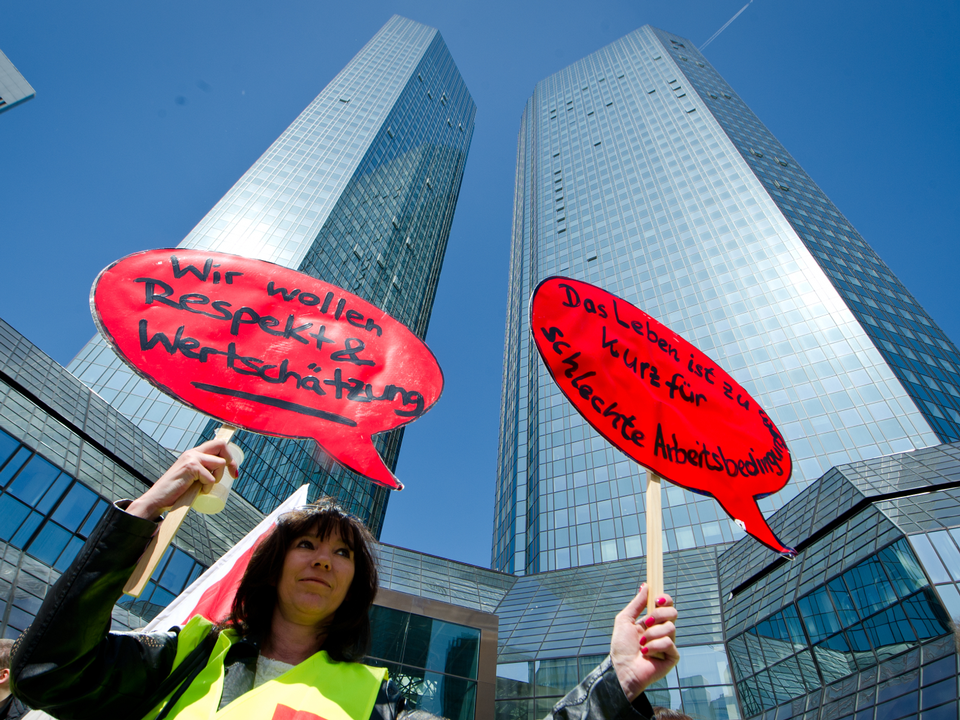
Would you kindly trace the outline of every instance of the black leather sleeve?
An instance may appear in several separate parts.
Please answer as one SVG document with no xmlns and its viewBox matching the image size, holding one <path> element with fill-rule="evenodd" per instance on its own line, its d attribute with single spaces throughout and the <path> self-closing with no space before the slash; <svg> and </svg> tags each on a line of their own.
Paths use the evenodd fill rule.
<svg viewBox="0 0 960 720">
<path fill-rule="evenodd" d="M 551 714 L 544 720 L 653 720 L 653 709 L 643 693 L 631 705 L 624 693 L 608 656 L 603 663 L 588 675 L 582 682 L 555 705 Z"/>
<path fill-rule="evenodd" d="M 176 653 L 177 635 L 173 633 L 109 633 L 112 608 L 121 595 L 123 587 L 156 528 L 156 524 L 133 516 L 111 505 L 73 563 L 48 593 L 33 623 L 16 642 L 13 649 L 11 669 L 14 693 L 33 708 L 43 710 L 63 720 L 82 720 L 88 718 L 128 718 L 131 708 L 139 707 L 170 672 Z"/>
<path fill-rule="evenodd" d="M 582 682 L 555 705 L 552 711 L 544 720 L 654 720 L 654 711 L 643 693 L 631 704 L 625 696 L 613 669 L 611 660 L 608 656 L 604 662 L 586 677 Z M 371 720 L 441 720 L 433 715 L 422 711 L 405 709 L 402 696 L 394 683 L 388 680 L 381 688 Z"/>
</svg>

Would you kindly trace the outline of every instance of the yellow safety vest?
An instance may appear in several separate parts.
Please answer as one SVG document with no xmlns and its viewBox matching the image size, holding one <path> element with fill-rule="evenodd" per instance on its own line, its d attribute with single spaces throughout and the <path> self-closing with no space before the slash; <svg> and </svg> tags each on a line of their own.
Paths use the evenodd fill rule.
<svg viewBox="0 0 960 720">
<path fill-rule="evenodd" d="M 280 676 L 242 695 L 221 710 L 217 708 L 221 698 L 225 674 L 224 661 L 228 650 L 238 637 L 234 630 L 228 629 L 220 633 L 207 664 L 167 715 L 170 720 L 249 720 L 369 720 L 379 690 L 387 675 L 386 669 L 371 667 L 357 663 L 339 663 L 331 660 L 326 652 L 319 652 Z M 180 633 L 174 667 L 180 664 L 206 635 L 212 623 L 198 616 L 190 620 Z M 168 697 L 146 716 L 144 720 L 154 719 L 168 701 Z"/>
</svg>

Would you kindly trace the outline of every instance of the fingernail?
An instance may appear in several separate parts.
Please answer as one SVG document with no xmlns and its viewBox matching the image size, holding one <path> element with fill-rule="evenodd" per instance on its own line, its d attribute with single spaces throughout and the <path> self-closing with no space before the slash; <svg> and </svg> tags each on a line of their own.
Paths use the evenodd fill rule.
<svg viewBox="0 0 960 720">
<path fill-rule="evenodd" d="M 648 650 L 645 646 L 640 648 L 642 654 L 646 655 L 649 651 Z"/>
<path fill-rule="evenodd" d="M 661 606 L 666 604 L 666 598 L 664 597 L 659 597 L 656 602 L 657 606 Z"/>
<path fill-rule="evenodd" d="M 647 639 L 645 635 L 643 635 L 642 637 L 641 635 L 640 642 L 639 640 L 641 646 L 645 645 L 647 641 Z"/>
<path fill-rule="evenodd" d="M 648 616 L 645 620 L 644 622 L 647 627 L 651 627 L 655 624 L 656 620 L 651 616 Z"/>
</svg>

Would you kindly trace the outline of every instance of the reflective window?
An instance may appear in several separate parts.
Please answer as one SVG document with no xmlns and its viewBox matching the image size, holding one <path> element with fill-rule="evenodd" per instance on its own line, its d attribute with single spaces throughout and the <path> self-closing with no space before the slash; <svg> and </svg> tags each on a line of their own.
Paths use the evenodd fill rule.
<svg viewBox="0 0 960 720">
<path fill-rule="evenodd" d="M 910 549 L 906 539 L 901 539 L 881 551 L 878 556 L 894 585 L 898 594 L 902 596 L 908 595 L 927 584 L 927 579 Z"/>
<path fill-rule="evenodd" d="M 0 473 L 3 483 L 0 493 L 0 539 L 26 551 L 36 559 L 61 571 L 66 569 L 79 551 L 89 531 L 103 513 L 106 505 L 95 493 L 25 446 L 19 444 L 7 434 L 0 431 L 0 454 L 7 454 L 7 460 Z M 15 442 L 16 450 L 9 452 Z"/>
<path fill-rule="evenodd" d="M 927 580 L 907 540 L 900 539 L 804 596 L 729 641 L 728 646 L 744 707 L 755 714 L 853 674 L 874 667 L 877 663 L 902 654 L 922 641 L 951 634 L 950 619 Z M 914 535 L 910 541 L 932 553 L 935 545 L 924 535 L 918 545 Z M 804 629 L 812 645 L 808 650 Z M 939 539 L 950 538 L 945 531 Z"/>
<path fill-rule="evenodd" d="M 855 606 L 859 612 L 861 617 L 865 617 L 882 608 L 896 602 L 897 596 L 893 587 L 887 578 L 879 561 L 875 558 L 871 558 L 848 571 L 842 577 L 853 599 Z"/>
<path fill-rule="evenodd" d="M 678 666 L 678 674 L 681 687 L 727 684 L 731 682 L 726 655 L 722 645 L 684 647 Z"/>
<path fill-rule="evenodd" d="M 106 510 L 108 502 L 92 490 L 4 432 L 0 431 L 0 456 L 3 460 L 0 478 L 0 539 L 24 551 L 37 560 L 61 572 L 67 569 Z M 202 572 L 203 566 L 182 550 L 170 546 L 139 599 L 124 595 L 117 604 L 129 606 L 146 622 L 152 618 Z M 22 630 L 26 626 L 16 624 L 31 621 L 32 615 L 21 608 L 17 611 L 26 614 L 8 621 L 8 627 Z"/>
<path fill-rule="evenodd" d="M 812 642 L 816 642 L 837 631 L 841 627 L 825 588 L 820 588 L 809 595 L 799 600 L 797 604 L 801 615 L 805 622 L 805 626 Z"/>
<path fill-rule="evenodd" d="M 367 663 L 386 667 L 408 701 L 408 706 L 453 719 L 473 720 L 475 712 L 480 633 L 478 629 L 375 605 L 370 612 L 373 641 Z M 516 697 L 527 690 L 528 683 L 523 682 L 525 668 L 514 667 L 506 671 L 517 678 L 498 678 L 498 693 L 501 686 L 508 697 Z"/>
<path fill-rule="evenodd" d="M 840 634 L 818 644 L 814 648 L 814 653 L 825 682 L 830 683 L 857 671 L 857 664 L 844 636 Z"/>
</svg>

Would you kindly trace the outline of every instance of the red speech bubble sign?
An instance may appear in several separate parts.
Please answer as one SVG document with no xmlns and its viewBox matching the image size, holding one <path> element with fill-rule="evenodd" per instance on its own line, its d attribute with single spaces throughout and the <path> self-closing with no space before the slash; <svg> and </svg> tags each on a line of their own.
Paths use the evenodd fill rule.
<svg viewBox="0 0 960 720">
<path fill-rule="evenodd" d="M 538 284 L 531 302 L 531 322 L 537 348 L 561 391 L 591 425 L 622 452 L 667 480 L 700 494 L 711 494 L 743 529 L 773 549 L 786 554 L 796 554 L 778 540 L 763 518 L 755 500 L 784 488 L 793 470 L 790 455 L 782 436 L 758 403 L 716 363 L 688 342 L 639 309 L 604 290 L 581 281 L 554 276 Z"/>
<path fill-rule="evenodd" d="M 409 423 L 427 411 L 440 397 L 444 378 L 433 353 L 409 329 L 372 304 L 333 285 L 271 263 L 220 253 L 181 249 L 159 249 L 133 254 L 104 269 L 95 281 L 91 298 L 94 318 L 102 334 L 126 362 L 153 385 L 199 411 L 248 430 L 281 437 L 312 437 L 335 461 L 373 481 L 395 489 L 402 488 L 371 444 L 371 435 Z"/>
</svg>

